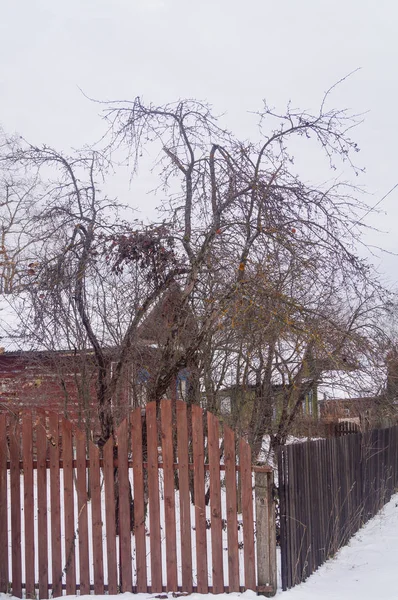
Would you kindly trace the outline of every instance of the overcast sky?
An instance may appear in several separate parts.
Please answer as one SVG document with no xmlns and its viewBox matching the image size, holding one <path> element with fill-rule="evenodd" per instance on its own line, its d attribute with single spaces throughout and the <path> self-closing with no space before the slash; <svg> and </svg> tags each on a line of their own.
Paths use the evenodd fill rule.
<svg viewBox="0 0 398 600">
<path fill-rule="evenodd" d="M 397 153 L 398 129 L 398 53 L 397 30 L 398 6 L 395 0 L 335 0 L 331 2 L 316 0 L 244 0 L 63 0 L 0 0 L 0 122 L 6 131 L 20 133 L 34 143 L 47 142 L 62 150 L 96 140 L 104 130 L 98 115 L 98 107 L 84 98 L 79 87 L 89 96 L 99 99 L 131 99 L 138 95 L 157 104 L 190 96 L 211 102 L 218 113 L 227 111 L 228 126 L 246 138 L 253 134 L 253 119 L 247 112 L 261 108 L 263 98 L 281 111 L 290 99 L 295 107 L 316 110 L 325 91 L 339 79 L 357 68 L 362 68 L 334 92 L 331 104 L 358 113 L 367 112 L 364 123 L 354 134 L 361 148 L 359 163 L 367 169 L 359 182 L 368 192 L 367 202 L 372 206 L 398 182 Z M 398 187 L 380 206 L 383 214 L 370 216 L 368 223 L 386 232 L 382 235 L 369 234 L 367 241 L 398 253 Z M 392 283 L 398 283 L 398 257 L 382 255 L 374 259 Z M 319 181 L 318 164 L 309 153 L 307 166 L 315 181 Z M 147 200 L 143 194 L 132 199 L 133 204 L 145 210 Z"/>
</svg>

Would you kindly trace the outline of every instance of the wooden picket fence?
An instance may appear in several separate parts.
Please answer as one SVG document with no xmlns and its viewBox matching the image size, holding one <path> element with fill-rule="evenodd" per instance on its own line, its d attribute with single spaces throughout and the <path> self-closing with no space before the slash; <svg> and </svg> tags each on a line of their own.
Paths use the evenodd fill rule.
<svg viewBox="0 0 398 600">
<path fill-rule="evenodd" d="M 272 594 L 276 592 L 275 524 L 272 495 L 273 475 L 269 466 L 252 467 L 250 446 L 242 439 L 236 440 L 232 430 L 224 426 L 221 440 L 219 419 L 195 405 L 188 412 L 186 403 L 161 400 L 159 412 L 155 403 L 148 403 L 144 415 L 139 407 L 118 428 L 115 441 L 110 438 L 101 451 L 67 420 L 51 413 L 34 415 L 24 412 L 18 419 L 0 414 L 0 592 L 11 592 L 16 597 L 44 598 L 73 594 L 132 592 L 192 591 L 217 593 L 250 589 Z M 254 516 L 253 479 L 256 480 L 256 537 Z M 210 486 L 210 507 L 205 504 L 206 486 Z M 236 511 L 240 492 L 241 515 Z M 119 515 L 120 531 L 117 531 L 116 511 Z M 131 531 L 132 505 L 134 525 Z"/>
</svg>

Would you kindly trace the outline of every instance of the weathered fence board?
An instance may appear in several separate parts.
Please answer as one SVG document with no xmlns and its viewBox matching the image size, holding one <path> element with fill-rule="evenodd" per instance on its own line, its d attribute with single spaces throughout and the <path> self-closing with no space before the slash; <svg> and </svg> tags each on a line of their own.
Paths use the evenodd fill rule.
<svg viewBox="0 0 398 600">
<path fill-rule="evenodd" d="M 171 400 L 161 400 L 161 422 L 162 444 L 162 456 L 164 480 L 164 501 L 165 519 L 166 553 L 167 589 L 174 590 L 178 588 L 177 579 L 177 554 L 176 531 L 175 504 L 174 466 L 173 446 L 173 438 L 172 407 Z"/>
<path fill-rule="evenodd" d="M 149 403 L 146 408 L 147 443 L 148 461 L 148 486 L 149 506 L 150 528 L 151 568 L 151 592 L 162 592 L 162 566 L 161 543 L 160 520 L 159 485 L 158 462 L 158 433 L 156 413 L 157 408 L 155 403 Z"/>
<path fill-rule="evenodd" d="M 9 577 L 8 573 L 9 569 L 8 560 L 8 540 L 7 489 L 7 445 L 1 441 L 6 439 L 6 421 L 4 414 L 0 416 L 0 449 L 0 592 L 5 593 L 8 591 L 8 587 Z"/>
<path fill-rule="evenodd" d="M 116 594 L 118 585 L 117 565 L 116 542 L 115 502 L 114 467 L 114 443 L 111 437 L 104 446 L 103 451 L 103 466 L 105 490 L 105 501 L 107 509 L 105 514 L 106 518 L 106 532 L 107 554 L 108 580 L 108 590 L 109 594 Z"/>
<path fill-rule="evenodd" d="M 47 509 L 47 468 L 46 464 L 47 450 L 47 442 L 45 416 L 41 415 L 37 420 L 36 433 L 37 472 L 37 495 L 38 517 L 38 532 L 41 532 L 38 536 L 38 566 L 40 575 L 39 580 L 39 598 L 45 598 L 48 594 L 48 532 Z"/>
<path fill-rule="evenodd" d="M 117 583 L 118 579 L 117 574 L 116 539 L 115 506 L 115 490 L 113 448 L 113 440 L 111 437 L 104 446 L 103 457 L 104 455 L 104 472 L 105 494 L 105 502 L 107 509 L 105 513 L 107 563 L 108 567 L 108 590 L 109 594 L 117 594 Z"/>
<path fill-rule="evenodd" d="M 21 553 L 21 507 L 20 484 L 20 432 L 17 422 L 14 421 L 10 426 L 10 442 L 9 446 L 10 456 L 10 475 L 11 497 L 11 524 L 12 564 L 12 573 L 13 595 L 21 597 L 22 593 L 22 576 Z"/>
<path fill-rule="evenodd" d="M 33 451 L 33 447 L 32 418 L 31 414 L 25 414 L 22 420 L 22 447 L 24 495 L 24 527 L 25 531 L 24 535 L 25 555 L 25 566 L 26 598 L 35 598 L 35 574 L 34 570 L 35 558 L 34 531 L 34 498 L 33 465 L 32 461 Z"/>
<path fill-rule="evenodd" d="M 130 489 L 128 467 L 128 423 L 125 419 L 119 427 L 117 432 L 118 446 L 118 479 L 119 487 L 118 491 L 119 507 L 119 531 L 120 553 L 120 568 L 121 590 L 123 592 L 131 591 L 132 585 L 132 560 L 131 545 L 130 522 L 131 518 L 130 511 Z"/>
<path fill-rule="evenodd" d="M 255 589 L 256 585 L 255 568 L 254 526 L 253 507 L 253 490 L 251 462 L 251 452 L 250 447 L 242 438 L 240 441 L 240 457 L 241 479 L 242 501 L 243 532 L 244 540 L 244 562 L 245 584 L 246 588 L 251 589 Z"/>
<path fill-rule="evenodd" d="M 211 520 L 212 566 L 213 593 L 218 594 L 224 591 L 223 555 L 222 538 L 221 488 L 220 479 L 220 472 L 219 423 L 217 418 L 212 413 L 207 413 L 208 439 L 209 466 L 210 476 L 210 483 Z"/>
<path fill-rule="evenodd" d="M 99 449 L 90 440 L 89 447 L 90 467 L 89 471 L 90 477 L 91 503 L 92 513 L 92 529 L 93 551 L 94 583 L 94 590 L 95 594 L 104 594 L 104 580 L 103 557 L 102 534 L 101 496 L 100 470 L 99 459 Z M 130 539 L 129 541 L 129 547 L 131 547 Z M 130 529 L 127 526 L 127 531 Z"/>
<path fill-rule="evenodd" d="M 182 587 L 187 593 L 191 593 L 193 588 L 192 575 L 192 552 L 190 498 L 189 465 L 188 430 L 187 409 L 186 403 L 178 402 L 176 407 L 177 419 L 178 468 L 179 484 L 180 518 L 181 542 Z"/>
<path fill-rule="evenodd" d="M 66 420 L 62 421 L 62 444 L 64 499 L 65 548 L 65 558 L 66 584 L 66 594 L 71 595 L 76 595 L 76 579 L 75 544 L 74 509 L 73 458 L 72 425 Z"/>
<path fill-rule="evenodd" d="M 197 588 L 199 593 L 208 593 L 208 570 L 207 547 L 205 495 L 205 476 L 204 465 L 205 461 L 204 452 L 203 415 L 202 411 L 199 406 L 192 406 L 192 428 L 193 444 L 194 478 L 195 524 L 196 546 L 197 578 Z"/>
<path fill-rule="evenodd" d="M 277 585 L 277 567 L 275 559 L 276 533 L 276 524 L 274 516 L 275 507 L 273 499 L 274 489 L 274 482 L 273 473 L 267 472 L 255 472 L 256 520 L 256 529 L 257 545 L 256 549 L 257 561 L 257 588 L 259 592 L 265 591 L 265 588 L 270 586 L 275 590 Z"/>
<path fill-rule="evenodd" d="M 49 419 L 49 430 L 50 442 L 49 446 L 50 468 L 50 492 L 51 514 L 51 550 L 52 556 L 51 560 L 52 566 L 52 597 L 62 596 L 62 570 L 61 531 L 60 494 L 60 481 L 59 430 L 58 415 L 50 412 Z"/>
<path fill-rule="evenodd" d="M 228 556 L 228 585 L 230 593 L 239 591 L 240 584 L 239 579 L 239 558 L 238 539 L 237 516 L 237 504 L 236 465 L 235 437 L 234 433 L 229 427 L 224 427 L 224 457 L 225 471 L 227 526 L 228 544 L 229 551 Z"/>
<path fill-rule="evenodd" d="M 90 593 L 89 556 L 88 531 L 88 506 L 87 483 L 86 454 L 86 441 L 84 432 L 77 431 L 75 436 L 76 442 L 76 455 L 77 487 L 78 509 L 79 552 L 80 588 L 80 593 L 85 595 Z"/>
<path fill-rule="evenodd" d="M 234 433 L 227 427 L 222 428 L 218 419 L 198 406 L 189 407 L 181 401 L 163 400 L 135 410 L 117 428 L 114 436 L 101 448 L 89 440 L 88 436 L 59 415 L 44 412 L 13 417 L 0 414 L 0 591 L 11 591 L 14 596 L 47 598 L 51 596 L 115 593 L 120 591 L 160 593 L 165 591 L 208 592 L 240 591 L 249 588 L 263 592 L 274 592 L 276 587 L 265 580 L 271 571 L 271 521 L 275 521 L 270 500 L 262 499 L 264 507 L 261 513 L 266 521 L 257 558 L 260 573 L 265 559 L 266 567 L 261 586 L 257 586 L 253 510 L 253 469 L 266 477 L 271 476 L 270 468 L 252 467 L 250 448 L 244 440 L 236 440 Z M 241 472 L 243 514 L 238 516 L 237 471 Z M 243 548 L 239 547 L 238 527 L 243 523 Z M 236 464 L 236 446 L 239 442 L 240 464 Z M 244 569 L 244 578 L 240 580 L 240 562 Z"/>
<path fill-rule="evenodd" d="M 142 420 L 141 409 L 139 408 L 132 413 L 131 426 L 132 444 L 133 466 L 134 504 L 134 513 L 135 521 L 134 526 L 136 546 L 136 570 L 137 592 L 147 592 L 147 576 L 146 553 L 145 511 L 144 492 L 143 448 L 142 447 Z"/>
</svg>

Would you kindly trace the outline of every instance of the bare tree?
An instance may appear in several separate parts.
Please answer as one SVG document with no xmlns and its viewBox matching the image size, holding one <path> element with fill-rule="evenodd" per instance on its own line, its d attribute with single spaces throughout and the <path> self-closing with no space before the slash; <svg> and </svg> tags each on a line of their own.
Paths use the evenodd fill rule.
<svg viewBox="0 0 398 600">
<path fill-rule="evenodd" d="M 97 395 L 103 442 L 113 433 L 112 398 L 139 344 L 139 329 L 158 301 L 171 286 L 179 286 L 181 292 L 166 335 L 159 350 L 158 365 L 149 382 L 149 398 L 161 399 L 180 370 L 190 364 L 207 363 L 205 391 L 215 394 L 210 365 L 220 354 L 208 355 L 221 326 L 231 328 L 234 311 L 240 321 L 238 304 L 246 305 L 257 277 L 264 283 L 265 291 L 253 313 L 261 316 L 256 334 L 252 325 L 240 330 L 239 367 L 253 372 L 261 364 L 261 396 L 252 416 L 266 422 L 264 398 L 269 398 L 270 371 L 288 372 L 283 348 L 297 341 L 301 365 L 309 361 L 325 320 L 324 309 L 339 287 L 348 285 L 346 301 L 351 302 L 353 285 L 373 286 L 368 266 L 355 255 L 354 247 L 359 238 L 359 217 L 367 210 L 352 187 L 338 182 L 321 187 L 304 183 L 294 172 L 288 146 L 293 137 L 311 138 L 319 145 L 332 169 L 340 159 L 352 166 L 357 147 L 349 136 L 357 119 L 342 111 L 326 109 L 327 94 L 317 115 L 290 110 L 279 116 L 266 107 L 259 113 L 261 140 L 257 143 L 242 141 L 221 126 L 208 105 L 188 100 L 165 106 L 146 105 L 139 97 L 131 102 L 105 103 L 106 147 L 101 151 L 91 149 L 68 156 L 45 146 L 40 148 L 23 143 L 4 158 L 5 164 L 20 165 L 42 177 L 41 211 L 36 223 L 44 241 L 37 246 L 37 267 L 32 275 L 30 290 L 35 319 L 34 332 L 50 327 L 58 339 L 93 350 L 97 372 Z M 150 156 L 155 153 L 153 172 L 162 195 L 159 222 L 146 227 L 136 222 L 123 222 L 118 216 L 119 203 L 108 200 L 99 185 L 119 158 L 132 160 L 134 177 L 143 152 Z M 303 365 L 287 376 L 297 396 L 292 405 L 297 406 L 307 378 Z M 196 328 L 187 343 L 180 343 L 189 310 L 195 316 Z M 340 354 L 348 339 L 332 344 L 328 334 L 327 352 Z M 255 348 L 263 347 L 256 360 L 247 357 L 253 338 Z M 252 442 L 255 448 L 264 428 L 263 423 Z M 106 354 L 110 346 L 114 349 L 111 362 Z M 227 365 L 222 359 L 219 368 L 226 373 Z M 322 302 L 322 290 L 327 282 L 327 292 Z M 295 325 L 280 325 L 281 318 Z M 329 310 L 329 322 L 335 317 Z"/>
<path fill-rule="evenodd" d="M 355 372 L 355 387 L 357 395 L 361 393 L 361 382 L 372 380 L 375 387 L 383 344 L 387 339 L 380 324 L 389 306 L 388 297 L 383 289 L 357 277 L 345 282 L 333 265 L 322 264 L 321 272 L 317 273 L 316 260 L 311 266 L 301 260 L 285 260 L 276 253 L 265 263 L 252 264 L 246 269 L 245 284 L 232 299 L 212 335 L 203 359 L 204 380 L 208 404 L 213 410 L 227 399 L 231 405 L 231 415 L 223 415 L 249 439 L 256 456 L 260 453 L 264 434 L 270 434 L 272 447 L 285 442 L 301 412 L 307 396 L 316 392 L 318 385 L 327 383 L 331 373 L 340 380 L 340 387 L 347 386 L 347 372 Z"/>
<path fill-rule="evenodd" d="M 29 269 L 35 268 L 29 253 L 31 245 L 38 242 L 37 233 L 34 229 L 32 221 L 35 214 L 35 196 L 39 187 L 40 183 L 36 177 L 20 168 L 15 168 L 10 163 L 1 161 L 0 166 L 0 294 L 7 295 L 20 291 L 29 274 Z M 15 138 L 7 139 L 4 133 L 0 130 L 0 157 L 6 155 L 15 148 Z"/>
</svg>

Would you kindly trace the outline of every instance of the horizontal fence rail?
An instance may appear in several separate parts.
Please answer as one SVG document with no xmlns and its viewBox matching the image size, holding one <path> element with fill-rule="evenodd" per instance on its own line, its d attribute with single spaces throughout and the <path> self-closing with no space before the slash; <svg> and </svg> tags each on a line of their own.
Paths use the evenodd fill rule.
<svg viewBox="0 0 398 600">
<path fill-rule="evenodd" d="M 0 592 L 11 592 L 16 597 L 45 598 L 71 594 L 134 592 L 192 591 L 217 593 L 250 589 L 272 594 L 276 591 L 275 524 L 272 493 L 273 475 L 270 467 L 252 467 L 250 446 L 225 426 L 221 432 L 218 418 L 195 405 L 188 412 L 186 402 L 163 400 L 158 404 L 150 402 L 144 411 L 139 408 L 120 424 L 113 439 L 109 439 L 101 450 L 67 420 L 51 413 L 23 414 L 18 418 L 0 414 Z"/>
<path fill-rule="evenodd" d="M 282 587 L 285 590 L 303 581 L 350 539 L 358 529 L 379 511 L 397 489 L 398 479 L 398 427 L 370 431 L 364 434 L 352 434 L 330 439 L 312 441 L 280 447 L 278 457 Z"/>
</svg>

